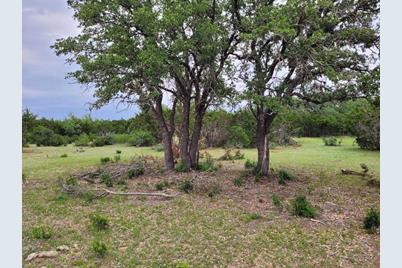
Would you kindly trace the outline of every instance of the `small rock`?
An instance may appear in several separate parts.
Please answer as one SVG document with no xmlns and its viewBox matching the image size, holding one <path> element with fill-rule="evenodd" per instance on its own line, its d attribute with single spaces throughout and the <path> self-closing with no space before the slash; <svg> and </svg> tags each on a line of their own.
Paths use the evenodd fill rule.
<svg viewBox="0 0 402 268">
<path fill-rule="evenodd" d="M 127 248 L 128 247 L 122 246 L 124 247 L 120 247 L 119 250 L 121 252 L 125 252 Z"/>
<path fill-rule="evenodd" d="M 28 261 L 29 261 L 37 257 L 38 255 L 38 253 L 32 253 L 28 255 L 25 260 Z"/>
<path fill-rule="evenodd" d="M 60 245 L 62 246 L 59 246 L 55 249 L 58 251 L 68 251 L 69 249 L 69 247 L 65 245 Z"/>
</svg>

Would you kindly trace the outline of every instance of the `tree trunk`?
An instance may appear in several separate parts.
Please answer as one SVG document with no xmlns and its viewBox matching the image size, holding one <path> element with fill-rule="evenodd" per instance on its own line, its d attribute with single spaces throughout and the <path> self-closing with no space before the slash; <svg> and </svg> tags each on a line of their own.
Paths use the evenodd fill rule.
<svg viewBox="0 0 402 268">
<path fill-rule="evenodd" d="M 191 167 L 195 169 L 198 165 L 199 155 L 199 142 L 201 134 L 203 116 L 204 114 L 202 110 L 198 111 L 195 118 L 194 127 L 191 140 L 190 149 Z"/>
<path fill-rule="evenodd" d="M 183 104 L 183 114 L 181 126 L 180 137 L 179 145 L 180 151 L 180 157 L 185 169 L 190 170 L 191 168 L 191 159 L 189 151 L 189 135 L 190 113 L 190 98 L 185 98 L 182 104 Z"/>
<path fill-rule="evenodd" d="M 163 114 L 162 103 L 162 95 L 157 98 L 156 97 L 155 104 L 154 113 L 159 125 L 160 130 L 162 134 L 162 141 L 164 149 L 164 154 L 165 168 L 168 170 L 173 170 L 174 168 L 174 161 L 172 145 L 172 139 L 174 131 L 174 126 L 175 125 L 170 125 L 170 130 L 166 122 Z M 172 110 L 173 115 L 173 117 L 175 112 L 175 108 L 174 106 Z M 171 124 L 174 124 L 174 122 L 171 122 Z"/>
<path fill-rule="evenodd" d="M 258 155 L 257 170 L 260 175 L 265 176 L 269 176 L 269 171 L 270 151 L 268 133 L 269 133 L 269 129 L 276 114 L 268 114 L 265 112 L 257 115 L 257 133 L 256 140 Z"/>
</svg>

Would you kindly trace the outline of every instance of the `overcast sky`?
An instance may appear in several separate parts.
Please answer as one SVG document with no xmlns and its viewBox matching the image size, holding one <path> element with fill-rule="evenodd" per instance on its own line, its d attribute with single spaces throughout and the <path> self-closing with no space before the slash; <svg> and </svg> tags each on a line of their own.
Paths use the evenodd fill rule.
<svg viewBox="0 0 402 268">
<path fill-rule="evenodd" d="M 91 101 L 91 92 L 86 92 L 84 88 L 70 80 L 64 78 L 67 72 L 71 71 L 74 67 L 67 65 L 62 57 L 57 57 L 54 52 L 49 47 L 58 38 L 79 34 L 76 21 L 72 17 L 73 11 L 67 7 L 66 0 L 23 0 L 23 64 L 23 82 L 22 86 L 23 94 L 23 108 L 28 108 L 36 114 L 50 118 L 61 119 L 72 113 L 77 116 L 82 116 L 89 113 L 89 107 L 87 103 Z M 127 109 L 121 106 L 117 107 L 114 103 L 99 110 L 91 112 L 92 118 L 116 119 L 132 117 L 137 112 L 136 108 Z"/>
</svg>

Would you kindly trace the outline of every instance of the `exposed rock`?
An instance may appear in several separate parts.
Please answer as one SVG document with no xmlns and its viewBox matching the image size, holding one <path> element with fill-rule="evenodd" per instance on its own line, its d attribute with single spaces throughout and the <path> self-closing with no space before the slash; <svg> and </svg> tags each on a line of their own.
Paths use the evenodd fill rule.
<svg viewBox="0 0 402 268">
<path fill-rule="evenodd" d="M 37 253 L 33 253 L 29 254 L 25 260 L 28 261 L 30 261 L 36 258 L 47 258 L 56 257 L 58 254 L 58 252 L 54 250 L 50 250 L 52 251 L 45 251 Z"/>
</svg>

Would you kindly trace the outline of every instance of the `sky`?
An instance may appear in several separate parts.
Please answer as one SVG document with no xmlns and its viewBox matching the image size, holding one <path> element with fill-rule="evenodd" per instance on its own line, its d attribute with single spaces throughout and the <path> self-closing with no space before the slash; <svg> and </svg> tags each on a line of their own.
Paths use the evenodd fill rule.
<svg viewBox="0 0 402 268">
<path fill-rule="evenodd" d="M 65 79 L 65 75 L 69 72 L 77 68 L 76 66 L 69 66 L 63 57 L 56 56 L 50 46 L 59 38 L 77 35 L 79 31 L 77 23 L 73 18 L 73 12 L 67 5 L 67 0 L 23 0 L 23 7 L 22 12 L 23 22 L 22 67 L 23 71 L 22 78 L 23 109 L 27 108 L 40 117 L 44 117 L 58 119 L 62 119 L 66 117 L 71 113 L 79 117 L 89 114 L 94 118 L 111 119 L 130 118 L 139 111 L 136 107 L 127 108 L 116 104 L 111 104 L 95 111 L 90 112 L 88 103 L 92 101 L 92 93 L 85 90 L 83 86 L 79 85 L 71 79 Z"/>
</svg>

